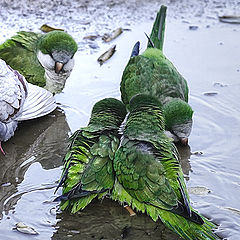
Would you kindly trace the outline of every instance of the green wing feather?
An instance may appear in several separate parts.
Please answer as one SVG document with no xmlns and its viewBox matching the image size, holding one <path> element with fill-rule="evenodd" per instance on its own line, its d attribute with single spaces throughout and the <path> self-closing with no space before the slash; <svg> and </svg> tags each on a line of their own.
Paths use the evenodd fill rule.
<svg viewBox="0 0 240 240">
<path fill-rule="evenodd" d="M 176 148 L 170 139 L 164 133 L 164 124 L 161 107 L 159 103 L 154 97 L 143 95 L 136 95 L 130 102 L 130 112 L 125 124 L 122 128 L 122 139 L 121 144 L 115 155 L 114 164 L 114 169 L 116 173 L 116 179 L 111 198 L 123 204 L 126 203 L 138 211 L 145 212 L 155 221 L 159 219 L 175 232 L 185 239 L 193 240 L 216 239 L 220 239 L 212 232 L 216 226 L 196 212 L 190 205 L 187 191 L 179 161 L 179 156 Z"/>
<path fill-rule="evenodd" d="M 132 196 L 139 201 L 144 203 L 158 207 L 163 209 L 170 210 L 177 205 L 177 197 L 170 184 L 165 176 L 165 170 L 161 162 L 155 161 L 154 157 L 137 149 L 138 146 L 135 140 L 135 145 L 133 145 L 131 141 L 127 143 L 118 150 L 115 157 L 114 166 L 118 180 L 123 186 L 126 191 Z"/>
<path fill-rule="evenodd" d="M 117 177 L 111 197 L 113 200 L 118 201 L 123 204 L 129 204 L 132 208 L 144 213 L 145 211 L 155 222 L 159 219 L 168 227 L 184 239 L 189 240 L 213 240 L 220 239 L 214 234 L 213 230 L 217 226 L 201 216 L 201 218 L 204 222 L 202 225 L 188 220 L 184 217 L 174 213 L 170 209 L 176 202 L 176 198 L 180 201 L 180 194 L 178 182 L 170 181 L 172 180 L 167 181 L 169 175 L 166 171 L 164 177 L 163 173 L 159 175 L 155 172 L 162 173 L 162 167 L 166 169 L 166 165 L 161 159 L 162 166 L 160 169 L 156 167 L 156 163 L 151 165 L 145 164 L 139 168 L 140 163 L 130 167 L 138 168 L 139 173 L 136 175 L 141 179 L 139 176 L 146 174 L 144 184 L 139 180 L 138 184 L 132 184 L 128 181 L 134 179 L 135 172 L 131 169 L 126 168 L 125 164 L 123 162 L 125 158 L 127 160 L 135 158 L 131 155 L 133 154 L 133 149 L 127 151 L 131 154 L 128 158 L 124 154 L 124 150 L 122 146 L 117 152 L 114 164 L 114 167 L 116 171 Z M 186 194 L 187 193 L 181 170 L 177 172 L 180 177 Z M 139 153 L 134 155 L 141 161 L 145 158 L 150 159 L 153 157 L 141 156 Z M 169 183 L 163 189 L 158 186 L 165 181 Z M 155 196 L 164 191 L 164 197 L 160 199 Z M 194 213 L 200 216 L 196 211 L 191 208 L 192 214 Z M 173 188 L 177 192 L 173 195 Z M 139 186 L 139 190 L 134 190 L 134 188 L 138 188 Z M 129 162 L 127 162 L 127 166 L 129 166 Z M 127 175 L 132 174 L 132 177 Z"/>
<path fill-rule="evenodd" d="M 115 175 L 113 171 L 113 160 L 120 141 L 119 138 L 118 129 L 126 114 L 126 109 L 123 103 L 118 100 L 111 98 L 107 99 L 103 99 L 94 105 L 88 126 L 77 131 L 70 139 L 69 149 L 64 160 L 64 169 L 58 187 L 63 186 L 63 194 L 55 200 L 61 200 L 61 208 L 64 209 L 68 208 L 73 213 L 85 208 L 93 199 L 97 197 L 100 198 L 107 194 L 113 187 L 115 179 Z"/>
<path fill-rule="evenodd" d="M 0 57 L 9 65 L 14 69 L 19 71 L 23 75 L 24 75 L 27 81 L 38 86 L 43 87 L 45 86 L 46 82 L 44 75 L 45 73 L 44 69 L 39 62 L 37 58 L 36 51 L 36 46 L 38 41 L 41 34 L 37 34 L 33 32 L 27 32 L 23 31 L 18 33 L 10 39 L 4 42 L 0 47 Z"/>
<path fill-rule="evenodd" d="M 166 58 L 162 52 L 162 50 L 164 39 L 165 25 L 166 11 L 167 7 L 162 5 L 157 15 L 153 25 L 152 30 L 147 48 L 142 55 L 135 56 L 131 57 L 123 73 L 120 90 L 122 95 L 122 99 L 125 104 L 128 104 L 131 98 L 137 94 L 142 93 L 149 94 L 153 96 L 158 97 L 163 104 L 170 100 L 168 98 L 178 98 L 188 102 L 188 88 L 186 80 L 184 79 L 171 62 Z M 152 43 L 154 46 L 153 48 Z"/>
<path fill-rule="evenodd" d="M 123 73 L 120 89 L 122 94 L 122 99 L 125 104 L 129 104 L 130 99 L 135 95 L 139 93 L 143 93 L 152 95 L 159 98 L 163 104 L 171 98 L 179 98 L 187 102 L 188 100 L 188 88 L 186 80 L 185 80 L 173 65 L 162 53 L 159 49 L 152 48 L 148 48 L 142 55 L 136 56 L 130 59 Z"/>
<path fill-rule="evenodd" d="M 126 105 L 128 109 L 130 100 L 134 95 L 142 93 L 157 97 L 164 106 L 164 114 L 166 122 L 166 129 L 172 132 L 180 140 L 186 144 L 187 139 L 191 131 L 192 117 L 193 112 L 192 109 L 188 103 L 188 91 L 189 93 L 187 82 L 174 66 L 164 55 L 162 51 L 165 27 L 166 7 L 162 6 L 156 17 L 152 30 L 147 49 L 139 56 L 139 42 L 135 44 L 131 57 L 123 73 L 120 87 L 122 100 Z"/>
<path fill-rule="evenodd" d="M 64 159 L 64 167 L 61 178 L 59 184 L 58 188 L 59 187 L 64 183 L 65 189 L 64 187 L 64 192 L 67 192 L 71 190 L 80 180 L 83 172 L 86 166 L 89 162 L 92 156 L 90 152 L 90 148 L 92 147 L 95 142 L 97 138 L 96 136 L 92 136 L 92 138 L 87 138 L 83 136 L 83 132 L 82 130 L 78 130 L 70 137 L 68 151 Z M 78 174 L 75 173 L 77 172 Z"/>
<path fill-rule="evenodd" d="M 130 195 L 116 179 L 115 181 L 114 187 L 111 195 L 111 199 L 117 201 L 123 205 L 127 204 L 137 211 L 144 213 L 147 213 L 155 222 L 159 219 L 170 229 L 175 232 L 185 240 L 214 240 L 221 239 L 216 235 L 215 235 L 213 231 L 217 226 L 206 219 L 202 215 L 201 217 L 204 221 L 204 225 L 200 225 L 188 220 L 181 216 L 173 213 L 167 210 L 161 209 L 144 203 L 137 200 Z"/>
<path fill-rule="evenodd" d="M 67 200 L 62 202 L 61 207 L 62 209 L 69 208 L 73 214 L 74 213 L 84 208 L 96 197 L 100 198 L 108 193 L 108 189 L 112 189 L 114 182 L 114 178 L 112 162 L 114 154 L 119 143 L 118 138 L 111 134 L 107 135 L 101 133 L 101 136 L 90 140 L 84 137 L 84 142 L 82 135 L 76 139 L 81 139 L 80 144 L 78 142 L 76 147 L 73 147 L 72 150 L 74 153 L 71 157 L 66 160 L 64 167 L 63 175 L 66 179 L 63 184 L 63 194 L 60 198 L 60 200 L 65 200 L 64 196 L 67 196 Z"/>
</svg>

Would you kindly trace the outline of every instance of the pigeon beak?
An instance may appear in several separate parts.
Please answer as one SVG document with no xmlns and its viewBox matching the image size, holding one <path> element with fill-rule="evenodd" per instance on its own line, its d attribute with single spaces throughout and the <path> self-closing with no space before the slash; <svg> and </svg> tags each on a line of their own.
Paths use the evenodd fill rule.
<svg viewBox="0 0 240 240">
<path fill-rule="evenodd" d="M 58 74 L 62 69 L 64 64 L 59 62 L 56 62 L 55 65 L 55 72 Z"/>
<path fill-rule="evenodd" d="M 188 138 L 180 138 L 180 141 L 182 145 L 188 145 Z"/>
</svg>

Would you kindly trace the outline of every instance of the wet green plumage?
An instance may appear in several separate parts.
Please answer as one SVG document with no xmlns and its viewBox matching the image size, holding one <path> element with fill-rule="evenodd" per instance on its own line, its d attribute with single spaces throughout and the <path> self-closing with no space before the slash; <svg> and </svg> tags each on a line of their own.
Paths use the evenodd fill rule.
<svg viewBox="0 0 240 240">
<path fill-rule="evenodd" d="M 113 187 L 115 176 L 113 172 L 113 159 L 120 142 L 119 138 L 118 129 L 126 114 L 126 110 L 124 104 L 117 100 L 112 98 L 108 98 L 100 101 L 94 105 L 88 126 L 77 131 L 70 139 L 70 146 L 64 160 L 64 167 L 59 186 L 63 186 L 63 195 L 57 198 L 57 199 L 62 201 L 61 206 L 62 210 L 68 208 L 73 213 L 74 213 L 84 208 L 96 197 L 100 198 L 108 193 Z"/>
<path fill-rule="evenodd" d="M 69 58 L 73 56 L 77 50 L 77 45 L 73 38 L 68 34 L 62 31 L 53 31 L 46 34 L 39 34 L 32 32 L 21 31 L 0 45 L 0 58 L 4 60 L 9 65 L 14 69 L 19 71 L 25 77 L 27 81 L 33 84 L 41 87 L 45 87 L 46 83 L 45 71 L 44 68 L 39 61 L 36 53 L 40 50 L 43 54 L 47 54 L 51 55 L 55 51 L 61 51 L 68 54 Z"/>
<path fill-rule="evenodd" d="M 168 98 L 166 97 L 179 98 L 185 101 L 188 101 L 188 90 L 186 80 L 178 73 L 176 69 L 173 65 L 163 54 L 161 50 L 154 48 L 147 48 L 143 54 L 138 56 L 132 57 L 129 61 L 123 73 L 122 79 L 121 86 L 122 99 L 124 103 L 128 104 L 131 98 L 135 95 L 139 93 L 144 93 L 159 97 L 159 98 L 163 104 L 167 102 Z"/>
<path fill-rule="evenodd" d="M 26 80 L 31 83 L 39 86 L 44 88 L 46 81 L 44 76 L 45 72 L 44 69 L 39 62 L 37 58 L 36 52 L 37 46 L 37 42 L 40 36 L 40 35 L 33 32 L 19 32 L 18 34 L 5 42 L 0 46 L 0 58 L 6 61 L 6 63 L 12 67 L 13 69 L 18 70 L 21 74 L 25 76 Z"/>
<path fill-rule="evenodd" d="M 73 56 L 77 50 L 78 48 L 77 44 L 76 43 L 72 37 L 70 35 L 63 31 L 62 31 L 55 30 L 43 35 L 39 38 L 38 46 L 42 53 L 47 54 L 51 53 L 54 51 L 61 51 L 63 50 L 70 53 Z"/>
<path fill-rule="evenodd" d="M 189 198 L 179 162 L 179 156 L 175 146 L 170 139 L 165 135 L 164 130 L 165 129 L 161 103 L 155 98 L 145 95 L 137 95 L 131 100 L 129 105 L 130 113 L 126 121 L 125 126 L 122 126 L 122 140 L 120 146 L 115 155 L 114 164 L 117 179 L 112 194 L 112 199 L 127 203 L 138 211 L 145 212 L 155 221 L 159 218 L 171 229 L 185 239 L 194 239 L 198 240 L 211 239 L 218 239 L 212 231 L 215 226 L 192 209 L 189 202 Z"/>
<path fill-rule="evenodd" d="M 145 93 L 157 97 L 163 105 L 164 115 L 169 115 L 168 111 L 170 108 L 175 110 L 175 116 L 176 122 L 184 123 L 192 120 L 193 111 L 187 103 L 188 101 L 188 89 L 187 82 L 168 59 L 164 55 L 162 51 L 164 36 L 166 11 L 166 7 L 162 6 L 156 17 L 152 30 L 147 48 L 141 55 L 138 55 L 138 51 L 136 51 L 136 46 L 139 42 L 135 45 L 135 49 L 123 73 L 120 89 L 123 102 L 128 106 L 130 99 L 135 95 L 139 93 Z M 173 123 L 175 121 L 169 121 L 171 117 L 167 117 L 166 122 L 166 129 L 172 131 Z M 182 108 L 176 108 L 175 103 L 183 104 Z M 168 103 L 168 108 L 165 109 L 165 104 Z M 186 135 L 190 134 L 189 129 Z M 184 110 L 186 107 L 187 111 Z"/>
</svg>

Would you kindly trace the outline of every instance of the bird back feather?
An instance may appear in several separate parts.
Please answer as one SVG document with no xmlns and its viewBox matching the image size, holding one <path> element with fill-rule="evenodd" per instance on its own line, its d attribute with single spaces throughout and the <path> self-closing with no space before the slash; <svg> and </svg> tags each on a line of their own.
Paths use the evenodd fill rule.
<svg viewBox="0 0 240 240">
<path fill-rule="evenodd" d="M 14 69 L 20 72 L 25 77 L 27 81 L 38 86 L 43 87 L 46 85 L 46 81 L 44 77 L 45 72 L 43 68 L 39 62 L 37 58 L 36 52 L 37 44 L 41 34 L 37 34 L 33 32 L 29 32 L 21 31 L 14 36 L 3 43 L 0 47 L 0 55 L 3 60 Z"/>
</svg>

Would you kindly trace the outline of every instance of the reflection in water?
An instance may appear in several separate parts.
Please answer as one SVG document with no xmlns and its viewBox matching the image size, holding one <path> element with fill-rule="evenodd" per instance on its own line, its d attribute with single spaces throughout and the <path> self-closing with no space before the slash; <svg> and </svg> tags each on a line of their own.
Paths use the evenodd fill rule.
<svg viewBox="0 0 240 240">
<path fill-rule="evenodd" d="M 189 172 L 191 172 L 190 158 L 191 156 L 191 149 L 189 145 L 185 146 L 186 145 L 179 144 L 177 143 L 176 145 L 179 153 L 180 155 L 180 162 L 184 175 L 185 180 L 187 180 L 189 179 L 188 175 L 189 177 Z"/>
<path fill-rule="evenodd" d="M 138 213 L 136 217 L 130 217 L 127 211 L 120 205 L 116 202 L 105 198 L 103 201 L 97 200 L 92 202 L 82 211 L 75 214 L 69 214 L 69 211 L 59 212 L 57 215 L 58 222 L 56 227 L 57 231 L 53 236 L 52 239 L 57 240 L 66 239 L 66 237 L 71 237 L 71 239 L 152 239 L 173 240 L 182 239 L 167 228 L 160 221 L 154 222 L 146 214 Z M 186 178 L 191 168 L 189 161 L 190 155 L 191 155 L 189 146 L 178 145 L 178 149 L 181 156 L 181 163 Z"/>
<path fill-rule="evenodd" d="M 194 124 L 194 128 L 192 133 L 194 137 L 191 137 L 191 143 L 194 147 L 194 151 L 202 151 L 203 155 L 191 155 L 191 161 L 192 171 L 189 176 L 190 177 L 189 186 L 192 187 L 200 186 L 208 188 L 211 192 L 206 195 L 199 196 L 192 194 L 191 199 L 200 212 L 211 218 L 220 225 L 219 234 L 230 239 L 236 239 L 240 232 L 239 215 L 229 211 L 229 207 L 239 211 L 239 203 L 236 197 L 240 195 L 240 189 L 239 165 L 238 161 L 240 152 L 238 147 L 239 139 L 239 131 L 234 130 L 240 128 L 240 112 L 235 110 L 240 107 L 240 102 L 235 98 L 240 90 L 240 84 L 219 89 L 219 95 L 209 97 L 202 95 L 192 96 L 192 104 L 198 108 Z"/>
<path fill-rule="evenodd" d="M 29 224 L 39 221 L 38 217 L 42 216 L 44 218 L 39 220 L 41 225 L 47 222 L 44 219 L 47 213 L 42 211 L 39 207 L 49 198 L 49 194 L 46 195 L 47 192 L 52 191 L 55 186 L 55 182 L 59 174 L 60 169 L 56 167 L 62 166 L 62 159 L 64 155 L 67 144 L 69 129 L 68 125 L 65 119 L 65 114 L 59 110 L 56 110 L 49 115 L 42 118 L 24 122 L 19 125 L 14 137 L 4 144 L 6 151 L 6 156 L 1 155 L 0 168 L 0 206 L 1 218 L 4 222 L 0 226 L 0 238 L 5 235 L 5 231 L 9 232 L 16 222 L 23 221 L 24 218 L 30 220 Z M 15 232 L 12 232 L 13 236 L 9 236 L 9 239 L 16 239 Z M 31 217 L 40 211 L 36 219 Z M 25 209 L 26 211 L 19 211 L 19 209 Z"/>
<path fill-rule="evenodd" d="M 130 217 L 128 212 L 116 202 L 114 202 L 108 199 L 104 199 L 102 202 L 95 200 L 82 211 L 74 215 L 71 215 L 67 212 L 58 213 L 56 218 L 60 220 L 57 224 L 58 231 L 53 235 L 52 239 L 57 240 L 65 240 L 67 236 L 73 239 L 140 239 L 144 239 L 179 240 L 179 237 L 164 226 L 160 221 L 154 222 L 145 214 L 137 213 L 138 216 Z"/>
</svg>

